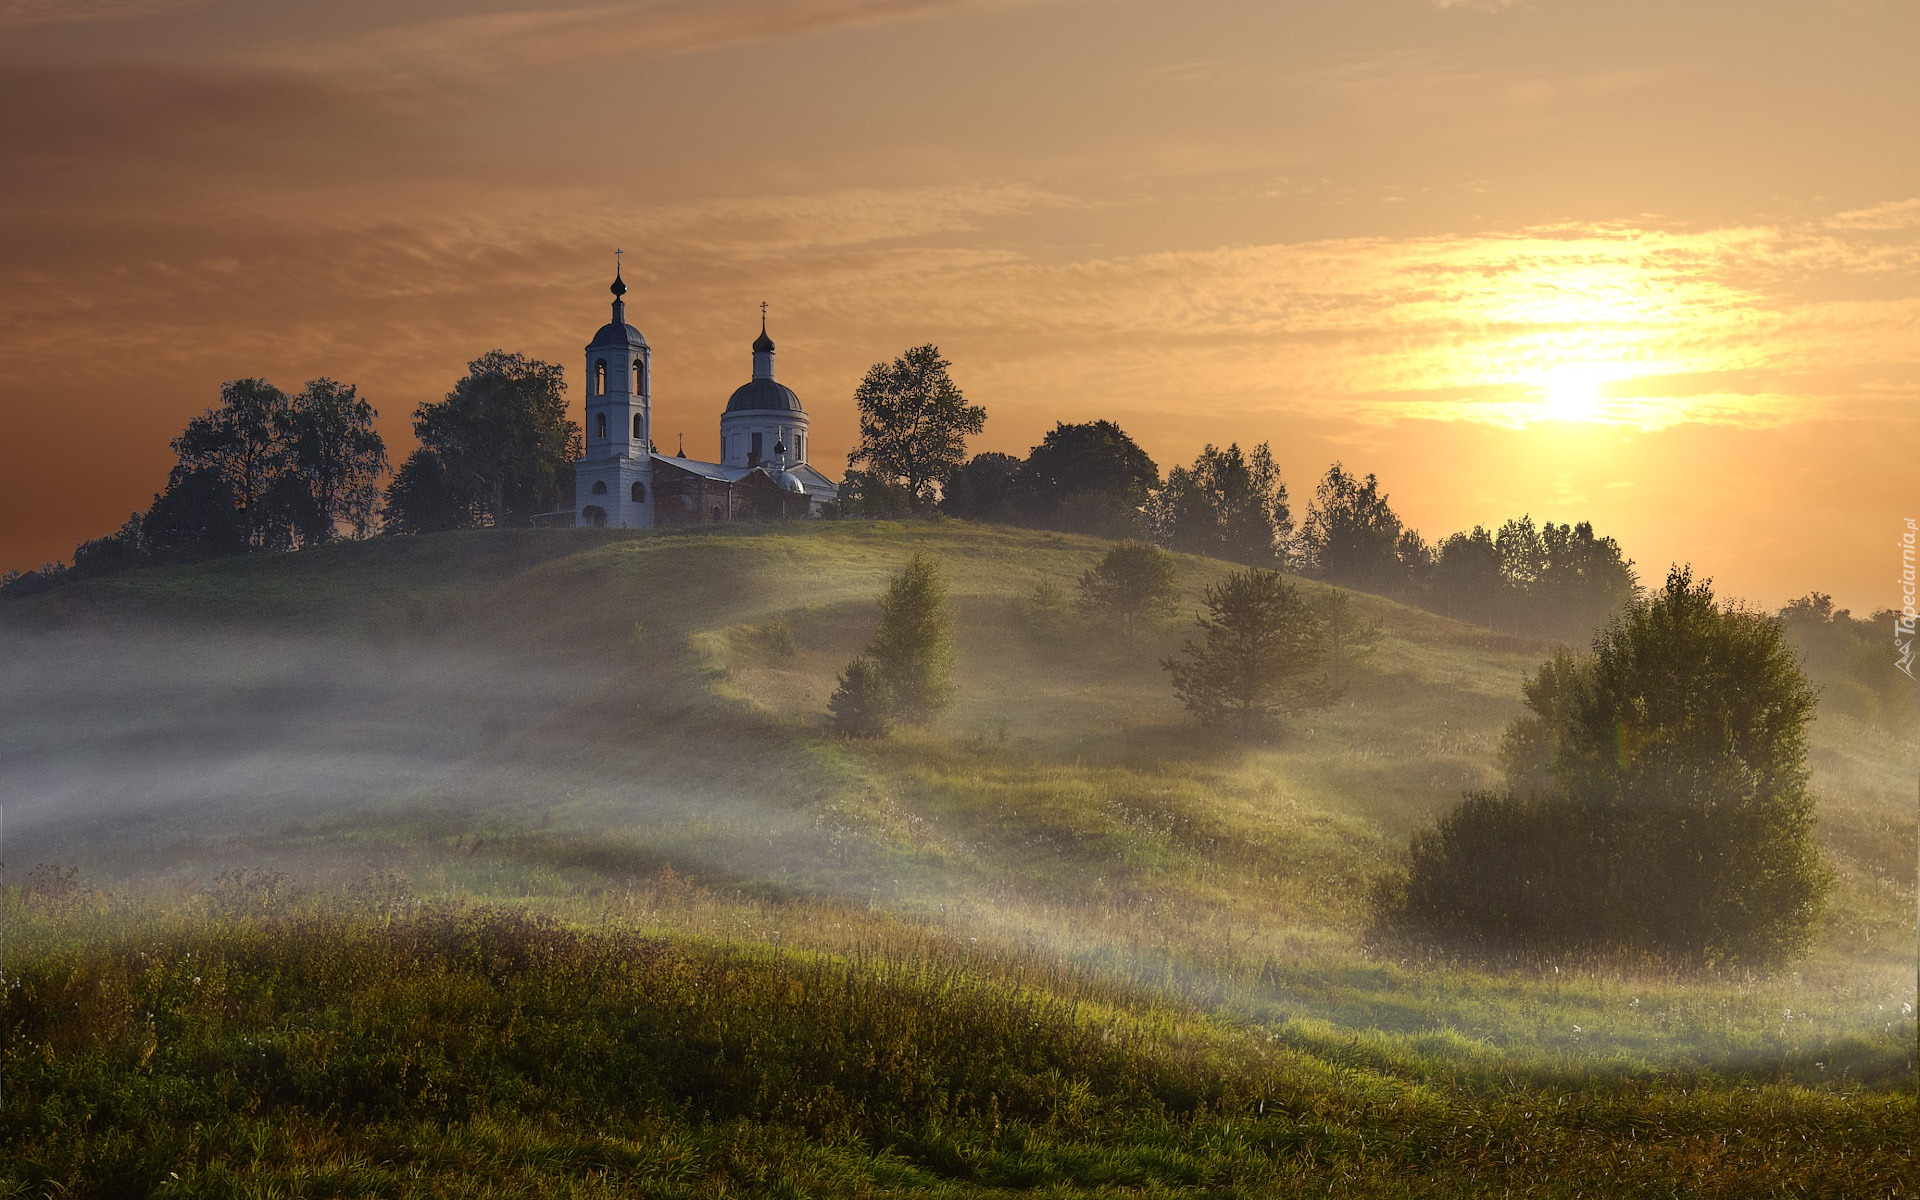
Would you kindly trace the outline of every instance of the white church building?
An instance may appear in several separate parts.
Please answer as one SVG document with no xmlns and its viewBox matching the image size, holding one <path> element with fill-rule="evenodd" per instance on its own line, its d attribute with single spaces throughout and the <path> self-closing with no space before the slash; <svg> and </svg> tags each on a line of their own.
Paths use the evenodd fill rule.
<svg viewBox="0 0 1920 1200">
<path fill-rule="evenodd" d="M 586 345 L 585 452 L 575 463 L 574 525 L 637 528 L 748 519 L 778 519 L 816 515 L 839 495 L 836 484 L 808 463 L 809 418 L 795 392 L 774 379 L 775 346 L 767 332 L 763 304 L 761 333 L 752 345 L 752 378 L 733 392 L 720 419 L 721 462 L 711 463 L 653 452 L 651 422 L 652 350 L 639 330 L 627 323 L 624 298 L 627 288 L 616 268 L 611 319 Z"/>
</svg>

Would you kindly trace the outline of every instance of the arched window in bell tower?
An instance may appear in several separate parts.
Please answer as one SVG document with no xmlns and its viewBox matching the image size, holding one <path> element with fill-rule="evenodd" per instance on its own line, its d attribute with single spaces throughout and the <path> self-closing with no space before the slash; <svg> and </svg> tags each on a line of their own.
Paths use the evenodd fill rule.
<svg viewBox="0 0 1920 1200">
<path fill-rule="evenodd" d="M 593 394 L 604 395 L 607 390 L 607 365 L 604 359 L 596 360 L 593 387 Z"/>
<path fill-rule="evenodd" d="M 607 421 L 605 413 L 596 413 L 596 437 L 603 439 L 607 437 Z"/>
<path fill-rule="evenodd" d="M 643 418 L 641 414 L 636 413 L 633 417 L 632 424 L 633 428 L 632 437 L 637 440 L 643 436 Z"/>
<path fill-rule="evenodd" d="M 644 377 L 642 361 L 636 357 L 632 365 L 632 382 L 631 389 L 634 394 L 639 395 L 645 394 Z"/>
</svg>

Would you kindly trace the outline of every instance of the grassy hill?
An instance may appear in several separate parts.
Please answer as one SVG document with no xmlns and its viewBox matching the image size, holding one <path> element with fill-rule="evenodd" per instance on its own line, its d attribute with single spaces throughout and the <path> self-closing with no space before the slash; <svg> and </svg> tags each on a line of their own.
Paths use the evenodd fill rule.
<svg viewBox="0 0 1920 1200">
<path fill-rule="evenodd" d="M 979 1194 L 1008 1189 L 1564 1195 L 1708 1188 L 1751 1194 L 1891 1195 L 1912 1187 L 1913 747 L 1841 717 L 1817 722 L 1812 765 L 1840 890 L 1814 959 L 1790 976 L 1697 978 L 1607 964 L 1543 963 L 1503 974 L 1369 957 L 1362 944 L 1366 886 L 1462 789 L 1494 781 L 1492 751 L 1545 647 L 1359 595 L 1390 636 L 1343 701 L 1252 747 L 1187 727 L 1157 663 L 1185 634 L 1172 623 L 1131 643 L 1028 602 L 1043 579 L 1065 591 L 1106 545 L 1088 538 L 947 523 L 819 522 L 654 535 L 532 530 L 405 539 L 106 577 L 0 607 L 9 887 L 4 1126 L 16 1192 L 364 1195 Z M 822 717 L 836 674 L 872 634 L 879 590 L 916 548 L 937 554 L 955 586 L 961 700 L 938 725 L 867 746 L 826 737 Z M 1181 558 L 1181 586 L 1191 603 L 1225 564 Z"/>
</svg>

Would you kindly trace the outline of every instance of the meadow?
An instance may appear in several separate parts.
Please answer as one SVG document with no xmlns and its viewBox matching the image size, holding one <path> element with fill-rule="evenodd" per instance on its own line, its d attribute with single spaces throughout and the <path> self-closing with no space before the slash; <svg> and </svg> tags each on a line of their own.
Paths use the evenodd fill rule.
<svg viewBox="0 0 1920 1200">
<path fill-rule="evenodd" d="M 1 1195 L 1540 1195 L 1915 1195 L 1914 1143 L 1914 744 L 1843 716 L 1816 720 L 1811 764 L 1837 890 L 1814 956 L 1774 976 L 1685 973 L 1651 963 L 1541 961 L 1492 970 L 1368 946 L 1367 888 L 1463 789 L 1493 783 L 1500 730 L 1520 711 L 1519 682 L 1552 648 L 1355 594 L 1389 636 L 1338 706 L 1296 718 L 1263 745 L 1213 737 L 1186 724 L 1158 664 L 1185 636 L 1179 621 L 1126 640 L 1055 603 L 1107 545 L 1090 538 L 951 523 L 820 522 L 641 535 L 532 529 L 396 539 L 104 577 L 0 608 L 7 844 Z M 936 554 L 955 588 L 960 700 L 937 724 L 869 744 L 829 737 L 823 714 L 836 674 L 872 634 L 879 590 L 916 548 Z M 1187 608 L 1226 564 L 1180 558 Z"/>
</svg>

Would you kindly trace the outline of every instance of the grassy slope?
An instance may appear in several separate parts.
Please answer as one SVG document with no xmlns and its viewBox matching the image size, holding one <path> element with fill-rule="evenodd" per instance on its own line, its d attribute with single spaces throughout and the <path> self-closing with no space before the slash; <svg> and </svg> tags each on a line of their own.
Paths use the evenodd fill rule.
<svg viewBox="0 0 1920 1200">
<path fill-rule="evenodd" d="M 1343 706 L 1299 721 L 1270 747 L 1216 743 L 1185 728 L 1156 662 L 1180 640 L 1171 626 L 1127 647 L 1081 627 L 1047 633 L 1022 620 L 1015 602 L 1044 577 L 1067 589 L 1102 546 L 1088 539 L 969 526 L 819 523 L 646 537 L 583 531 L 455 535 L 116 577 L 52 592 L 6 613 L 15 629 L 140 625 L 256 630 L 299 645 L 482 657 L 503 673 L 563 668 L 574 689 L 562 705 L 493 715 L 480 743 L 421 787 L 174 844 L 162 824 L 86 866 L 93 875 L 144 874 L 184 855 L 201 875 L 234 865 L 287 865 L 321 892 L 380 864 L 444 906 L 507 899 L 581 923 L 670 935 L 674 954 L 776 974 L 818 970 L 816 954 L 859 964 L 817 1020 L 832 1024 L 884 994 L 914 1021 L 936 1021 L 952 993 L 890 989 L 890 975 L 934 952 L 949 977 L 1001 1007 L 1026 994 L 1072 1039 L 1122 1011 L 1165 1033 L 1128 1042 L 1131 1066 L 1103 1076 L 1067 1048 L 1016 1061 L 992 1030 L 967 1035 L 1036 1098 L 1017 1114 L 984 1108 L 958 1054 L 931 1085 L 974 1095 L 973 1107 L 904 1111 L 890 1133 L 876 1107 L 831 1135 L 781 1106 L 813 1102 L 840 1058 L 741 1068 L 780 1076 L 720 1115 L 693 1092 L 606 1109 L 619 1178 L 665 1178 L 630 1146 L 676 1143 L 691 1193 L 785 1177 L 811 1189 L 1149 1182 L 1169 1188 L 1311 1178 L 1303 1162 L 1339 1160 L 1355 1192 L 1496 1175 L 1531 1182 L 1544 1155 L 1591 1155 L 1586 1179 L 1623 1189 L 1696 1173 L 1763 1190 L 1816 1179 L 1839 1143 L 1773 1156 L 1758 1147 L 1780 1130 L 1858 1126 L 1851 1185 L 1876 1187 L 1913 1163 L 1873 1148 L 1887 1120 L 1912 1120 L 1912 1103 L 1883 1092 L 1909 1057 L 1913 1025 L 1885 1017 L 1911 996 L 1912 839 L 1901 746 L 1844 720 L 1815 729 L 1815 779 L 1843 887 L 1817 958 L 1791 978 L 1707 981 L 1571 968 L 1496 977 L 1370 961 L 1357 948 L 1365 881 L 1463 788 L 1491 780 L 1491 751 L 1542 648 L 1360 596 L 1391 637 Z M 818 722 L 835 673 L 865 642 L 884 581 L 916 547 L 939 553 L 955 583 L 962 699 L 939 727 L 866 748 L 822 738 Z M 525 1176 L 562 1195 L 608 1164 L 561 1115 L 613 1085 L 590 1070 L 541 1083 L 552 1103 L 488 1101 L 507 1124 L 479 1129 L 472 1107 L 396 1100 L 359 1120 L 314 1098 L 343 1084 L 318 1057 L 316 1089 L 258 1119 L 269 1142 L 304 1121 L 338 1164 L 390 1153 L 405 1121 L 441 1122 L 419 1170 L 479 1191 L 444 1121 Z M 208 896 L 173 900 L 173 917 L 23 914 L 40 923 L 44 959 L 107 994 L 139 944 L 165 955 L 229 956 L 259 922 L 307 920 L 302 937 L 392 955 L 356 914 L 316 917 L 318 899 L 256 921 L 207 925 Z M 193 1158 L 163 1138 L 158 1157 L 87 1158 L 130 1118 L 95 1118 L 83 1139 L 21 1117 L 10 1101 L 9 1128 L 49 1177 L 76 1182 Z M 58 1039 L 9 1031 L 9 1078 L 28 1060 L 51 1091 L 69 1055 L 84 1093 L 86 1065 L 141 1051 L 138 1023 L 23 1060 Z M 434 952 L 408 957 L 393 986 L 433 1014 L 465 1004 Z M 1217 1041 L 1233 1070 L 1181 1068 L 1177 1105 L 1138 1091 L 1163 1053 Z M 1244 1126 L 1256 1083 L 1328 1123 L 1310 1138 Z M 1615 1138 L 1658 1110 L 1696 1130 L 1628 1170 Z M 178 1033 L 217 1059 L 288 1019 L 269 1003 L 216 1030 Z M 582 1038 L 606 1038 L 667 1002 L 645 989 L 644 1003 L 556 1021 Z M 527 1070 L 454 1054 L 452 1089 L 527 1087 Z M 201 1153 L 194 1168 L 285 1177 L 289 1141 L 244 1170 L 232 1149 Z M 750 1062 L 759 1013 L 727 1018 L 715 1045 Z M 776 661 L 761 631 L 784 614 L 801 649 Z M 1748 1132 L 1709 1151 L 1716 1111 L 1736 1109 Z M 1182 586 L 1193 600 L 1221 564 L 1182 560 Z M 459 1042 L 452 1016 L 411 1026 L 431 1046 Z M 1085 1127 L 1061 1122 L 1089 1087 Z M 757 1149 L 728 1159 L 727 1127 Z M 1404 1142 L 1371 1158 L 1352 1139 Z M 1560 1113 L 1539 1142 L 1532 1114 Z"/>
</svg>

